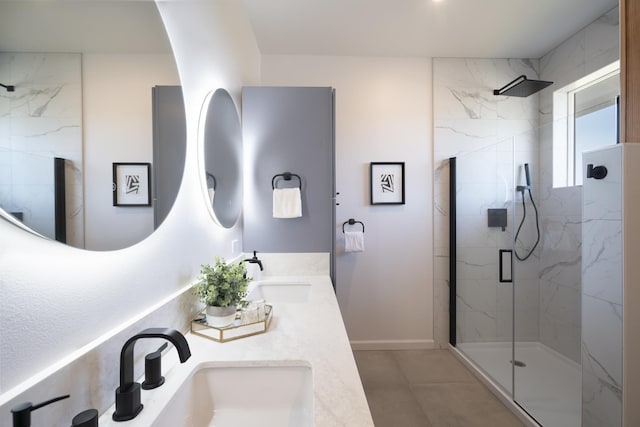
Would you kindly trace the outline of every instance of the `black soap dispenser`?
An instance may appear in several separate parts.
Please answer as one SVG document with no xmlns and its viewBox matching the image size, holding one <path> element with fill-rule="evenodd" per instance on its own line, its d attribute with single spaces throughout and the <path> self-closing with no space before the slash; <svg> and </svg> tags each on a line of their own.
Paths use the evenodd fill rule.
<svg viewBox="0 0 640 427">
<path fill-rule="evenodd" d="M 70 397 L 70 395 L 64 395 L 34 405 L 30 402 L 24 402 L 15 406 L 11 408 L 11 410 L 13 421 L 13 427 L 31 427 L 31 412 L 55 402 L 65 399 Z"/>
</svg>

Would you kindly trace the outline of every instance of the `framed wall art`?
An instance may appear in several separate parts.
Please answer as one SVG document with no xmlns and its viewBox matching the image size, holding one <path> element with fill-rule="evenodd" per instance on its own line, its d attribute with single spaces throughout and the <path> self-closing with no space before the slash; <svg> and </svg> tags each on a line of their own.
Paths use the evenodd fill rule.
<svg viewBox="0 0 640 427">
<path fill-rule="evenodd" d="M 113 206 L 130 207 L 151 206 L 151 176 L 150 163 L 113 163 Z"/>
<path fill-rule="evenodd" d="M 404 162 L 370 162 L 371 205 L 382 204 L 405 204 L 405 187 Z"/>
</svg>

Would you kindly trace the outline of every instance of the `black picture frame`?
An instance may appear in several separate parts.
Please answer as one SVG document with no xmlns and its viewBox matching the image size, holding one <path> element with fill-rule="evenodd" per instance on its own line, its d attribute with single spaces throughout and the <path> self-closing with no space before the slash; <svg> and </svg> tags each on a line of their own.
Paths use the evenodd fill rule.
<svg viewBox="0 0 640 427">
<path fill-rule="evenodd" d="M 370 201 L 371 205 L 405 205 L 405 162 L 370 162 Z"/>
<path fill-rule="evenodd" d="M 151 163 L 143 163 L 121 162 L 112 164 L 113 175 L 112 190 L 113 192 L 113 206 L 124 207 L 147 207 L 151 206 Z"/>
</svg>

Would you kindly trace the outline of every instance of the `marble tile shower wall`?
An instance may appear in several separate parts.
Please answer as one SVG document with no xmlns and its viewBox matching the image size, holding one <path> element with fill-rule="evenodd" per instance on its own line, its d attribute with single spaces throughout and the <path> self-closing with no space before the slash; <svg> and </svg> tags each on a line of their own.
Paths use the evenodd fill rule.
<svg viewBox="0 0 640 427">
<path fill-rule="evenodd" d="M 448 342 L 448 325 L 449 177 L 448 157 L 459 157 L 459 213 L 465 217 L 459 224 L 458 261 L 459 265 L 458 320 L 458 338 L 460 342 L 510 340 L 512 335 L 512 289 L 510 285 L 498 283 L 498 248 L 509 248 L 514 229 L 514 218 L 510 215 L 506 232 L 487 227 L 486 209 L 514 205 L 513 185 L 522 180 L 521 165 L 526 162 L 536 171 L 538 167 L 538 97 L 512 98 L 494 96 L 492 92 L 520 75 L 537 76 L 538 61 L 517 59 L 434 59 L 434 119 L 435 203 L 434 223 L 435 233 L 435 340 L 442 346 Z M 519 340 L 538 340 L 538 256 L 537 251 L 528 261 L 516 265 L 518 275 L 521 279 L 516 290 L 516 302 L 522 311 L 515 321 Z M 516 215 L 521 215 L 521 196 L 516 194 Z M 521 236 L 529 242 L 532 230 L 528 229 Z"/>
<path fill-rule="evenodd" d="M 53 157 L 66 158 L 67 194 L 67 241 L 75 246 L 82 246 L 83 239 L 82 166 L 82 82 L 80 54 L 0 53 L 0 83 L 15 85 L 15 92 L 0 91 L 0 191 L 3 200 L 13 200 L 12 204 L 4 207 L 12 211 L 23 211 L 25 223 L 45 232 L 47 236 L 54 237 L 53 204 Z"/>
<path fill-rule="evenodd" d="M 553 91 L 563 87 L 619 59 L 619 11 L 617 6 L 540 58 L 540 78 L 555 82 L 551 89 L 539 93 L 540 113 L 540 181 L 539 194 L 542 214 L 541 219 L 543 234 L 540 264 L 540 341 L 580 364 L 581 314 L 581 293 L 582 201 L 582 187 L 552 188 L 552 173 Z"/>
<path fill-rule="evenodd" d="M 623 144 L 585 154 L 582 162 L 607 166 L 608 172 L 605 180 L 585 179 L 583 209 L 584 217 L 583 232 L 584 244 L 582 250 L 583 256 L 582 271 L 583 275 L 582 298 L 583 313 L 582 318 L 582 412 L 583 426 L 622 426 L 623 363 L 622 358 L 623 334 L 623 300 L 622 253 L 623 245 L 622 198 Z"/>
<path fill-rule="evenodd" d="M 516 303 L 520 314 L 515 319 L 518 339 L 536 339 L 575 361 L 580 362 L 580 322 L 581 242 L 582 188 L 552 188 L 552 91 L 619 59 L 619 29 L 618 8 L 614 8 L 555 48 L 539 60 L 443 59 L 434 59 L 434 119 L 435 203 L 434 222 L 435 244 L 435 341 L 444 346 L 448 341 L 448 317 L 449 183 L 448 158 L 491 146 L 506 137 L 515 136 L 515 181 L 521 182 L 519 166 L 528 161 L 534 174 L 534 197 L 539 205 L 542 235 L 541 243 L 531 259 L 516 265 L 518 275 L 522 278 L 516 289 Z M 503 317 L 510 316 L 503 310 L 511 295 L 504 287 L 497 286 L 495 320 L 491 318 L 494 314 L 482 309 L 491 306 L 480 303 L 476 310 L 464 307 L 478 318 L 485 317 L 482 328 L 473 327 L 467 336 L 492 338 L 491 331 L 495 322 L 495 339 L 502 339 Z M 494 97 L 491 92 L 521 74 L 556 82 L 553 87 L 526 99 Z M 516 195 L 516 222 L 520 217 L 520 195 Z M 482 225 L 486 233 L 492 232 Z"/>
</svg>

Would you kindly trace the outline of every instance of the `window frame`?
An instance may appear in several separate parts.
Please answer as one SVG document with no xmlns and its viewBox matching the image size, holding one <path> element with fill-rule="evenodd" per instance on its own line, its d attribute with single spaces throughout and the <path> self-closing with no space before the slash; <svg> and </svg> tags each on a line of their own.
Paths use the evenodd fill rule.
<svg viewBox="0 0 640 427">
<path fill-rule="evenodd" d="M 608 78 L 620 73 L 620 61 L 618 60 L 557 90 L 553 93 L 553 167 L 553 188 L 572 187 L 582 185 L 576 183 L 575 170 L 575 94 Z"/>
</svg>

